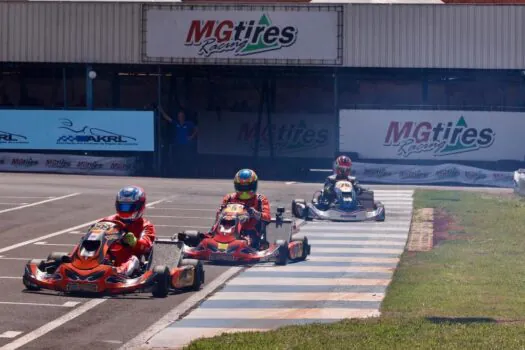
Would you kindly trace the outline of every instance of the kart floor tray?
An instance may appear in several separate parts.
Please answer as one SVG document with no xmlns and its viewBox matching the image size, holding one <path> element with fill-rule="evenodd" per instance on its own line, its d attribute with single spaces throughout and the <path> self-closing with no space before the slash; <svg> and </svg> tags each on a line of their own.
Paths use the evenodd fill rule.
<svg viewBox="0 0 525 350">
<path fill-rule="evenodd" d="M 178 242 L 170 241 L 164 241 L 160 240 L 154 242 L 154 246 L 153 251 L 151 258 L 151 262 L 150 266 L 151 270 L 154 266 L 165 265 L 170 269 L 178 267 L 183 253 L 182 248 L 182 243 Z"/>
</svg>

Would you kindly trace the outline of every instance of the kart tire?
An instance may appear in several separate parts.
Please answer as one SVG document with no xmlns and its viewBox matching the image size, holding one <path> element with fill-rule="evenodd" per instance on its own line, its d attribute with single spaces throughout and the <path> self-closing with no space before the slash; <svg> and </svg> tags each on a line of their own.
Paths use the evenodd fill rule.
<svg viewBox="0 0 525 350">
<path fill-rule="evenodd" d="M 51 252 L 53 253 L 49 254 L 47 260 L 53 260 L 57 263 L 59 264 L 62 263 L 63 256 L 64 257 L 70 256 L 69 255 L 69 254 L 65 252 Z"/>
<path fill-rule="evenodd" d="M 23 278 L 23 283 L 27 290 L 32 291 L 37 291 L 41 290 L 41 288 L 35 285 L 31 284 L 31 283 L 24 275 Z M 41 259 L 33 259 L 31 260 L 27 263 L 33 265 L 31 264 L 37 265 L 39 269 L 41 264 L 45 263 L 45 260 Z"/>
<path fill-rule="evenodd" d="M 196 247 L 200 243 L 199 232 L 196 230 L 184 230 L 183 233 L 186 236 L 183 243 L 191 247 Z"/>
<path fill-rule="evenodd" d="M 153 285 L 152 292 L 153 297 L 158 298 L 164 298 L 168 295 L 170 287 L 170 272 L 168 267 L 164 265 L 154 266 L 153 273 L 157 274 Z"/>
<path fill-rule="evenodd" d="M 194 268 L 194 277 L 192 286 L 190 288 L 194 291 L 199 291 L 204 283 L 205 279 L 205 273 L 204 268 L 202 262 L 196 259 L 183 259 L 181 263 L 181 266 L 193 266 Z"/>
<path fill-rule="evenodd" d="M 377 217 L 376 221 L 380 222 L 384 222 L 386 218 L 386 212 L 384 206 L 381 202 L 377 201 L 374 204 L 375 209 L 377 209 L 381 207 L 383 210 L 383 214 L 378 217 Z"/>
<path fill-rule="evenodd" d="M 306 203 L 304 199 L 296 199 L 292 200 L 292 215 L 297 218 L 302 219 L 304 216 L 304 208 L 306 207 Z"/>
<path fill-rule="evenodd" d="M 278 256 L 275 262 L 276 265 L 287 265 L 289 256 L 288 244 L 289 243 L 283 240 L 277 240 L 276 243 L 279 247 L 278 248 Z"/>
<path fill-rule="evenodd" d="M 295 260 L 300 261 L 304 261 L 310 253 L 311 248 L 308 242 L 308 238 L 305 236 L 299 236 L 292 238 L 291 242 L 292 241 L 299 241 L 303 243 L 303 249 L 301 257 L 298 259 Z"/>
</svg>

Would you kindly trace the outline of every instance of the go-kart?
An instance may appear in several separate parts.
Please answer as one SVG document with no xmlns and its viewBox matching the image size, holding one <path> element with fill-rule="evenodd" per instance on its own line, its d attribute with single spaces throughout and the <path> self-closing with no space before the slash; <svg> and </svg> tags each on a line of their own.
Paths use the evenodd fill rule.
<svg viewBox="0 0 525 350">
<path fill-rule="evenodd" d="M 310 246 L 307 238 L 298 235 L 292 236 L 298 231 L 292 220 L 283 218 L 284 208 L 278 208 L 276 217 L 272 218 L 271 222 L 262 228 L 262 237 L 268 237 L 268 233 L 288 239 L 277 240 L 266 247 L 254 247 L 248 237 L 241 235 L 242 225 L 249 217 L 246 206 L 242 204 L 230 203 L 222 210 L 209 233 L 194 231 L 185 231 L 177 234 L 177 239 L 184 242 L 187 246 L 184 252 L 185 257 L 213 262 L 222 262 L 239 264 L 246 263 L 250 264 L 262 262 L 273 262 L 277 265 L 286 265 L 289 260 L 294 261 L 305 260 L 310 253 Z"/>
<path fill-rule="evenodd" d="M 311 203 L 306 203 L 305 199 L 294 199 L 292 202 L 292 213 L 295 217 L 307 220 L 315 219 L 320 220 L 343 221 L 384 221 L 386 216 L 384 205 L 380 202 L 374 200 L 374 191 L 364 189 L 358 194 L 352 182 L 346 180 L 336 181 L 334 188 L 335 194 L 335 201 L 330 205 L 325 199 L 324 191 L 316 191 L 313 196 Z"/>
<path fill-rule="evenodd" d="M 201 261 L 184 259 L 182 254 L 183 244 L 179 242 L 174 242 L 170 239 L 156 239 L 147 260 L 141 257 L 139 271 L 130 276 L 120 274 L 114 266 L 114 260 L 110 258 L 111 252 L 126 248 L 122 239 L 125 233 L 121 221 L 100 221 L 91 226 L 71 253 L 51 253 L 46 260 L 35 259 L 31 260 L 26 264 L 22 281 L 28 290 L 35 291 L 42 289 L 48 289 L 70 294 L 74 293 L 119 294 L 150 290 L 154 297 L 166 297 L 171 290 L 199 290 L 204 281 L 204 270 Z"/>
</svg>

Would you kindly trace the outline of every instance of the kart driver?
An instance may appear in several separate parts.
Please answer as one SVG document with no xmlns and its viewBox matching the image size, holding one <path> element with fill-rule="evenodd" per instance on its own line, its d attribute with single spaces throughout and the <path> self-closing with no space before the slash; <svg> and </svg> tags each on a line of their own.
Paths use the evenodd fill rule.
<svg viewBox="0 0 525 350">
<path fill-rule="evenodd" d="M 334 167 L 334 174 L 327 177 L 324 184 L 323 198 L 329 206 L 335 199 L 336 195 L 334 189 L 336 182 L 341 180 L 345 180 L 350 181 L 355 188 L 356 192 L 359 195 L 363 189 L 358 185 L 356 177 L 350 176 L 351 171 L 352 163 L 351 159 L 345 155 L 341 155 L 335 160 Z"/>
<path fill-rule="evenodd" d="M 126 225 L 124 229 L 127 233 L 122 237 L 123 249 L 119 249 L 114 247 L 109 249 L 109 255 L 114 261 L 114 265 L 119 273 L 123 274 L 129 277 L 140 268 L 139 256 L 149 254 L 155 239 L 155 228 L 151 222 L 143 217 L 146 204 L 146 194 L 142 188 L 135 186 L 127 186 L 118 191 L 115 202 L 116 214 L 100 220 L 116 220 L 120 221 Z"/>
<path fill-rule="evenodd" d="M 228 194 L 224 197 L 221 205 L 217 212 L 217 217 L 226 206 L 230 203 L 236 203 L 245 204 L 248 208 L 248 212 L 250 219 L 242 224 L 242 234 L 248 236 L 250 244 L 253 248 L 257 249 L 261 248 L 266 250 L 269 245 L 265 237 L 262 237 L 262 233 L 263 225 L 268 224 L 271 220 L 270 206 L 269 201 L 266 196 L 257 193 L 258 178 L 255 172 L 250 169 L 242 169 L 235 174 L 234 181 L 234 187 L 236 192 Z"/>
</svg>

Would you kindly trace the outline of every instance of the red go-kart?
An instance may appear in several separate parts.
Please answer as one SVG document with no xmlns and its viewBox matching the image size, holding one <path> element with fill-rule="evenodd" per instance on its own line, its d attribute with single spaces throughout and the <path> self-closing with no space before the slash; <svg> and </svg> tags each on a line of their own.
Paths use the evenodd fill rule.
<svg viewBox="0 0 525 350">
<path fill-rule="evenodd" d="M 310 246 L 306 237 L 292 236 L 297 230 L 293 221 L 283 218 L 284 208 L 278 208 L 278 213 L 271 223 L 263 227 L 262 237 L 268 237 L 269 233 L 286 238 L 278 240 L 266 247 L 256 249 L 252 246 L 249 238 L 241 234 L 242 225 L 249 217 L 246 206 L 242 204 L 230 203 L 222 210 L 210 232 L 206 233 L 195 231 L 186 231 L 177 234 L 177 240 L 185 242 L 184 256 L 187 258 L 217 262 L 243 263 L 274 262 L 278 265 L 285 265 L 289 260 L 296 261 L 305 260 L 310 253 Z"/>
<path fill-rule="evenodd" d="M 26 264 L 22 281 L 28 290 L 36 291 L 42 289 L 54 290 L 66 293 L 80 293 L 115 294 L 128 293 L 146 290 L 150 290 L 154 297 L 166 297 L 170 290 L 180 290 L 187 289 L 198 290 L 204 282 L 204 271 L 201 261 L 195 260 L 183 259 L 183 244 L 169 240 L 156 239 L 146 263 L 141 257 L 140 271 L 129 277 L 118 273 L 108 255 L 109 248 L 124 249 L 122 223 L 118 221 L 102 221 L 91 226 L 72 253 L 53 253 L 48 256 L 47 260 L 33 259 Z"/>
</svg>

